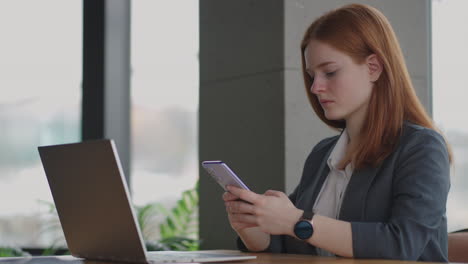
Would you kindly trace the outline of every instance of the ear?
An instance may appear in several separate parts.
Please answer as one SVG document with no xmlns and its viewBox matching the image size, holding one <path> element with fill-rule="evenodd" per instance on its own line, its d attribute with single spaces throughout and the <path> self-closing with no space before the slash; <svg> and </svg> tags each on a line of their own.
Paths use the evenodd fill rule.
<svg viewBox="0 0 468 264">
<path fill-rule="evenodd" d="M 370 54 L 366 59 L 366 63 L 368 67 L 369 71 L 370 78 L 371 82 L 374 82 L 378 80 L 381 74 L 383 69 L 382 64 L 376 54 Z"/>
</svg>

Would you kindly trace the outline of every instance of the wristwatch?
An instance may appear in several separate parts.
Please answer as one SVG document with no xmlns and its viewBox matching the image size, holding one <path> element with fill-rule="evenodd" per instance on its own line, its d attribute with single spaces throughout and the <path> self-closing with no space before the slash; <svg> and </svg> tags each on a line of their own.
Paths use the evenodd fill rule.
<svg viewBox="0 0 468 264">
<path fill-rule="evenodd" d="M 312 222 L 311 221 L 313 217 L 314 213 L 311 211 L 305 211 L 304 209 L 304 212 L 302 216 L 299 221 L 295 224 L 294 229 L 294 233 L 296 237 L 302 240 L 306 240 L 310 238 L 313 234 L 314 231 Z"/>
</svg>

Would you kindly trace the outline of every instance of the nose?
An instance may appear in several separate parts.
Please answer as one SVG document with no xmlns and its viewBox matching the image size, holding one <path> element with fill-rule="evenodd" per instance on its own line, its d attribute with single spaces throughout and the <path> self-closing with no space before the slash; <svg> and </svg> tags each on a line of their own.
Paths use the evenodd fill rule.
<svg viewBox="0 0 468 264">
<path fill-rule="evenodd" d="M 323 81 L 322 82 L 319 78 L 315 78 L 310 88 L 310 92 L 317 95 L 318 94 L 323 93 L 325 91 L 326 87 Z"/>
</svg>

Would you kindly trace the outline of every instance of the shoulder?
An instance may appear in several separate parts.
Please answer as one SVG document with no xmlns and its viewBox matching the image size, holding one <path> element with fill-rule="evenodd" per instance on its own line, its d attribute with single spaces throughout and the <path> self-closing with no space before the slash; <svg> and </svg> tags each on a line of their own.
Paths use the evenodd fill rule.
<svg viewBox="0 0 468 264">
<path fill-rule="evenodd" d="M 445 140 L 443 136 L 435 130 L 427 128 L 407 122 L 404 125 L 399 145 L 396 152 L 397 164 L 397 170 L 402 170 L 416 168 L 420 169 L 423 168 L 430 168 L 435 173 L 437 171 L 444 171 L 444 174 L 449 172 L 450 163 L 448 148 Z"/>
<path fill-rule="evenodd" d="M 437 146 L 442 149 L 446 150 L 447 146 L 444 137 L 440 133 L 432 129 L 428 128 L 409 122 L 405 122 L 403 126 L 402 132 L 400 140 L 400 148 L 405 149 L 409 149 L 421 147 L 430 145 Z"/>
<path fill-rule="evenodd" d="M 396 159 L 393 168 L 393 184 L 395 192 L 413 193 L 415 197 L 419 197 L 423 194 L 436 200 L 445 201 L 450 185 L 450 163 L 448 151 L 444 137 L 435 130 L 409 123 L 404 125 L 401 141 L 397 151 Z M 428 189 L 431 193 L 427 194 Z"/>
</svg>

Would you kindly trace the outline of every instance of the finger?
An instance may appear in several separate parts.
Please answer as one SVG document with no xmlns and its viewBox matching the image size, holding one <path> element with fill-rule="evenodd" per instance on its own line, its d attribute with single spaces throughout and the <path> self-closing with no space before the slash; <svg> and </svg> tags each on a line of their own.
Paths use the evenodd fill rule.
<svg viewBox="0 0 468 264">
<path fill-rule="evenodd" d="M 226 207 L 229 213 L 238 213 L 253 214 L 255 209 L 256 208 L 252 205 L 244 202 L 226 202 Z"/>
<path fill-rule="evenodd" d="M 267 190 L 265 193 L 266 196 L 271 196 L 280 197 L 286 194 L 283 194 L 285 193 L 279 191 L 273 190 Z"/>
<path fill-rule="evenodd" d="M 227 202 L 228 201 L 232 201 L 237 200 L 240 198 L 236 196 L 231 193 L 227 192 L 225 192 L 222 197 L 223 197 L 223 200 Z"/>
<path fill-rule="evenodd" d="M 231 225 L 240 226 L 241 224 L 242 228 L 258 227 L 257 226 L 259 225 L 252 223 L 247 223 L 241 222 L 235 219 L 233 219 L 235 214 L 228 214 L 228 218 Z"/>
<path fill-rule="evenodd" d="M 242 228 L 244 229 L 247 228 L 258 227 L 258 225 L 254 224 L 243 224 Z"/>
<path fill-rule="evenodd" d="M 235 229 L 241 228 L 241 229 L 254 227 L 258 227 L 258 225 L 256 224 L 251 224 L 247 223 L 237 222 L 236 221 L 231 219 L 230 217 L 229 220 L 229 221 L 232 227 Z"/>
<path fill-rule="evenodd" d="M 227 188 L 230 193 L 238 197 L 242 200 L 253 204 L 259 199 L 260 199 L 261 195 L 255 193 L 251 191 L 243 189 L 230 185 L 228 185 Z"/>
<path fill-rule="evenodd" d="M 246 214 L 230 214 L 230 217 L 231 221 L 236 222 L 243 223 L 251 225 L 257 225 L 256 221 L 256 217 L 252 215 Z"/>
</svg>

